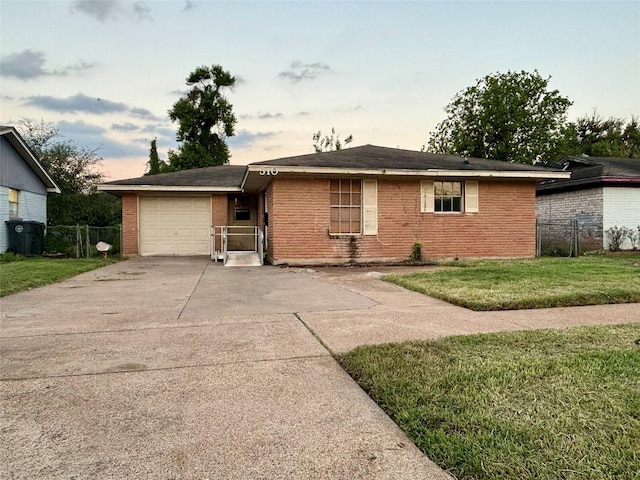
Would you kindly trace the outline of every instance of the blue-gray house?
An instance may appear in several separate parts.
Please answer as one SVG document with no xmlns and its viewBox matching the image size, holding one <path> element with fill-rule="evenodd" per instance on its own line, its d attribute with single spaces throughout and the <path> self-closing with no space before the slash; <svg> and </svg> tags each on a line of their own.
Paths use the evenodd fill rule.
<svg viewBox="0 0 640 480">
<path fill-rule="evenodd" d="M 0 253 L 6 252 L 9 245 L 8 240 L 7 221 L 18 220 L 29 222 L 47 223 L 47 193 L 60 193 L 60 189 L 45 170 L 14 127 L 6 126 L 0 126 Z"/>
</svg>

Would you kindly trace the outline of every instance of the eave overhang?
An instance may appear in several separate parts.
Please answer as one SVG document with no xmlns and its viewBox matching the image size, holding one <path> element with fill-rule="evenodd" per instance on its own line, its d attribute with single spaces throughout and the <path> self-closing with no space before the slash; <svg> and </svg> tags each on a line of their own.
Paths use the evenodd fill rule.
<svg viewBox="0 0 640 480">
<path fill-rule="evenodd" d="M 242 192 L 242 188 L 238 187 L 222 187 L 200 186 L 174 186 L 152 185 L 136 185 L 114 184 L 102 184 L 97 187 L 99 191 L 102 191 L 112 193 L 123 193 L 132 192 L 130 193 L 142 192 L 146 193 L 159 192 L 188 193 L 233 193 Z"/>
<path fill-rule="evenodd" d="M 575 190 L 608 186 L 624 187 L 628 186 L 633 188 L 640 187 L 640 177 L 613 177 L 604 176 L 600 177 L 596 177 L 577 179 L 572 179 L 565 181 L 554 182 L 554 181 L 542 183 L 537 186 L 537 190 L 538 194 L 547 194 Z"/>
<path fill-rule="evenodd" d="M 486 178 L 524 180 L 534 180 L 539 181 L 557 179 L 570 179 L 571 172 L 555 171 L 533 171 L 463 170 L 435 169 L 416 170 L 402 169 L 374 169 L 352 168 L 289 166 L 259 165 L 248 165 L 242 184 L 243 190 L 252 192 L 262 190 L 272 178 L 280 174 L 296 176 L 314 176 L 337 177 L 343 176 L 382 177 L 410 177 L 423 179 L 432 178 Z"/>
<path fill-rule="evenodd" d="M 9 142 L 44 185 L 48 193 L 61 193 L 60 189 L 49 174 L 44 168 L 14 127 L 4 127 L 0 127 L 0 135 L 6 136 L 8 142 Z"/>
</svg>

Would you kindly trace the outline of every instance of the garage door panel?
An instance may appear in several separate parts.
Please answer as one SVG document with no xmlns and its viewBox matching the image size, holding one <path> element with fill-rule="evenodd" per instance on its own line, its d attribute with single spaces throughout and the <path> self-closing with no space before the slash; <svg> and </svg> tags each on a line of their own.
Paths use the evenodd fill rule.
<svg viewBox="0 0 640 480">
<path fill-rule="evenodd" d="M 210 224 L 211 214 L 209 197 L 140 197 L 140 255 L 210 255 Z"/>
</svg>

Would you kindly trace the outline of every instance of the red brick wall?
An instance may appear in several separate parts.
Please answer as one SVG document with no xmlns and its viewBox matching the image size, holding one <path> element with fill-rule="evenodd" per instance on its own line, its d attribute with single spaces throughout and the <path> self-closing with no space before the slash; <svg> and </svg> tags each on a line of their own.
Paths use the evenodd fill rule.
<svg viewBox="0 0 640 480">
<path fill-rule="evenodd" d="M 471 257 L 530 257 L 535 255 L 535 182 L 479 182 L 479 214 L 448 214 L 420 213 L 420 181 L 378 179 L 378 236 L 355 236 L 355 243 L 348 237 L 332 237 L 328 236 L 329 220 L 329 179 L 312 179 L 277 177 L 271 183 L 267 191 L 269 214 L 269 258 L 275 263 L 301 263 L 387 260 L 402 260 L 410 256 L 414 242 L 421 242 L 424 256 L 428 258 Z"/>
<path fill-rule="evenodd" d="M 267 256 L 269 259 L 273 259 L 273 234 L 272 221 L 274 214 L 273 192 L 272 183 L 270 183 L 264 193 L 264 201 L 267 207 L 268 221 L 268 225 L 266 226 L 267 236 Z"/>
<path fill-rule="evenodd" d="M 223 226 L 228 225 L 228 199 L 227 194 L 216 194 L 211 196 L 212 226 Z M 215 250 L 222 250 L 221 239 L 217 234 L 215 245 Z M 215 232 L 219 234 L 219 231 Z"/>
<path fill-rule="evenodd" d="M 122 253 L 125 255 L 138 255 L 138 198 L 137 194 L 131 193 L 125 193 L 122 197 Z"/>
</svg>

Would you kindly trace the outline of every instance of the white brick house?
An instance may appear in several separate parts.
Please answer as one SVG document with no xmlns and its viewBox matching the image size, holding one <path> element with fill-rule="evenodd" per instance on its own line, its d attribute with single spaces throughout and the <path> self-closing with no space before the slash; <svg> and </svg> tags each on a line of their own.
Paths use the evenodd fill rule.
<svg viewBox="0 0 640 480">
<path fill-rule="evenodd" d="M 609 240 L 606 233 L 611 227 L 626 227 L 637 231 L 640 221 L 640 159 L 633 158 L 583 157 L 566 157 L 559 163 L 564 170 L 572 172 L 571 178 L 546 181 L 538 185 L 536 195 L 536 215 L 539 223 L 561 222 L 575 220 L 583 231 L 587 233 L 581 249 L 586 250 L 602 248 L 609 249 Z M 631 244 L 627 238 L 622 245 L 622 249 L 631 249 Z"/>
<path fill-rule="evenodd" d="M 47 219 L 46 202 L 48 192 L 60 193 L 60 189 L 43 168 L 14 127 L 0 126 L 0 253 L 6 252 L 9 246 L 8 240 L 7 221 L 16 220 L 37 222 L 46 224 Z"/>
</svg>

